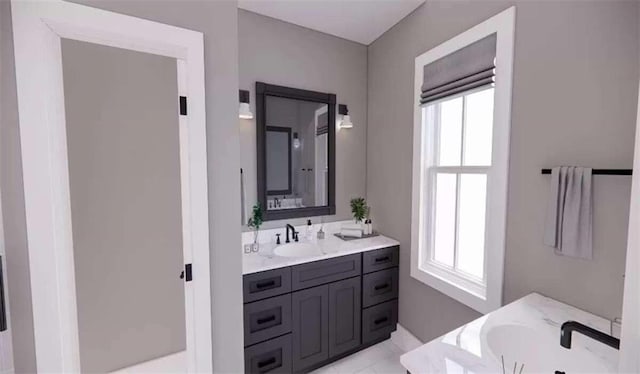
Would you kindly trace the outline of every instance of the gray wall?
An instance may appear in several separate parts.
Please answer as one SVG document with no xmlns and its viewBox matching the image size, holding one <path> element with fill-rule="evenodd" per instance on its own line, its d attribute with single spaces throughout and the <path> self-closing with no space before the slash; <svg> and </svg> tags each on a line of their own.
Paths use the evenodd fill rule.
<svg viewBox="0 0 640 374">
<path fill-rule="evenodd" d="M 204 32 L 208 162 L 212 305 L 213 357 L 215 372 L 241 372 L 243 367 L 241 264 L 240 239 L 240 207 L 238 171 L 240 167 L 239 158 L 238 112 L 237 1 L 92 1 L 81 1 L 96 7 L 194 30 Z M 9 274 L 9 295 L 12 308 L 16 372 L 35 372 L 35 358 L 33 344 L 33 329 L 28 274 L 28 255 L 26 246 L 23 199 L 21 188 L 19 144 L 13 68 L 9 66 L 9 75 L 4 72 L 4 61 L 13 61 L 13 52 L 10 43 L 11 33 L 3 21 L 2 30 L 2 94 L 2 162 L 1 167 L 3 210 L 7 247 L 7 260 L 11 262 Z M 8 19 L 8 2 L 0 1 L 2 20 Z"/>
<path fill-rule="evenodd" d="M 367 50 L 366 46 L 239 9 L 238 20 L 239 66 L 240 88 L 251 92 L 251 107 L 255 115 L 255 81 L 261 81 L 273 84 L 336 94 L 338 103 L 347 104 L 354 123 L 354 129 L 336 131 L 336 215 L 325 217 L 326 222 L 351 218 L 349 199 L 366 195 L 367 111 L 366 93 L 367 87 Z M 256 183 L 256 141 L 255 120 L 239 120 L 241 136 L 241 163 L 245 177 L 247 212 L 257 200 Z M 264 228 L 282 227 L 284 222 L 273 221 L 265 223 Z M 306 223 L 306 219 L 290 220 L 286 223 L 301 224 Z M 313 222 L 320 222 L 317 216 Z"/>
<path fill-rule="evenodd" d="M 64 39 L 62 43 L 62 50 L 68 154 L 81 367 L 84 372 L 109 372 L 186 349 L 184 282 L 178 276 L 183 267 L 179 145 L 176 59 Z"/>
<path fill-rule="evenodd" d="M 587 261 L 559 257 L 541 243 L 549 179 L 539 174 L 541 168 L 564 163 L 606 168 L 630 168 L 632 163 L 638 83 L 638 2 L 561 2 L 517 1 L 516 37 L 512 115 L 511 154 L 504 301 L 508 303 L 531 292 L 536 291 L 608 318 L 620 316 L 630 193 L 630 178 L 596 176 L 594 184 L 594 261 Z M 367 189 L 377 228 L 401 242 L 400 322 L 422 340 L 429 340 L 478 316 L 476 312 L 410 277 L 409 273 L 410 241 L 413 100 L 413 73 L 415 57 L 510 6 L 512 2 L 488 1 L 429 1 L 369 46 L 368 141 Z"/>
</svg>

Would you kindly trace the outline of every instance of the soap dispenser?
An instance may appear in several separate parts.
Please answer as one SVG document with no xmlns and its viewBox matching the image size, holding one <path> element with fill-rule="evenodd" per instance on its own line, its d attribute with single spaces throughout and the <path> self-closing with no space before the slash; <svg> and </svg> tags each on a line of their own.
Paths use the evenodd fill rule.
<svg viewBox="0 0 640 374">
<path fill-rule="evenodd" d="M 325 233 L 323 229 L 323 219 L 321 219 L 321 222 L 319 231 L 317 233 L 317 239 L 321 240 L 325 238 Z"/>
<path fill-rule="evenodd" d="M 313 227 L 312 223 L 310 219 L 308 219 L 307 222 L 306 235 L 306 239 L 309 241 L 313 240 Z"/>
</svg>

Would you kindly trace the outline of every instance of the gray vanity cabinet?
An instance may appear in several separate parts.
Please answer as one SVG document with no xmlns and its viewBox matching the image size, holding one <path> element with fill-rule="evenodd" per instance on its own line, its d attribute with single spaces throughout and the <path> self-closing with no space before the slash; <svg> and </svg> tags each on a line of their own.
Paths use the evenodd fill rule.
<svg viewBox="0 0 640 374">
<path fill-rule="evenodd" d="M 395 329 L 397 321 L 398 273 L 398 246 L 380 249 L 251 274 L 244 276 L 245 360 L 245 372 L 250 373 L 260 373 L 307 372 L 388 338 Z"/>
<path fill-rule="evenodd" d="M 292 341 L 293 347 L 292 351 L 293 367 L 293 371 L 300 371 L 305 368 L 318 364 L 328 359 L 329 355 L 329 339 L 328 335 L 329 317 L 329 285 L 323 285 L 292 293 Z"/>
</svg>

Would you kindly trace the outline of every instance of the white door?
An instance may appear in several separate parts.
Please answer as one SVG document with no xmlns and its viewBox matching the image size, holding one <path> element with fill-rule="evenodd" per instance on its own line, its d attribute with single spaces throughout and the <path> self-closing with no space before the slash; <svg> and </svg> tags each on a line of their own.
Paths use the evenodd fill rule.
<svg viewBox="0 0 640 374">
<path fill-rule="evenodd" d="M 82 341 L 89 336 L 106 336 L 107 332 L 83 331 L 96 325 L 83 320 L 88 312 L 105 312 L 119 298 L 104 291 L 105 298 L 101 299 L 82 289 L 87 283 L 77 283 L 95 274 L 100 287 L 133 287 L 146 280 L 144 266 L 157 270 L 161 267 L 151 256 L 109 264 L 112 259 L 128 251 L 113 243 L 100 248 L 101 242 L 115 237 L 103 234 L 145 234 L 150 240 L 139 240 L 131 247 L 159 245 L 153 233 L 170 226 L 176 235 L 162 236 L 176 251 L 183 264 L 163 266 L 163 272 L 174 287 L 183 265 L 191 265 L 185 275 L 183 291 L 185 329 L 184 338 L 187 372 L 210 372 L 212 368 L 211 326 L 205 130 L 203 37 L 201 33 L 57 0 L 43 2 L 12 1 L 12 11 L 26 215 L 34 321 L 34 335 L 38 372 L 81 372 Z M 176 151 L 166 165 L 174 177 L 146 170 L 134 171 L 139 161 L 148 156 L 144 150 L 169 144 L 154 142 L 154 131 L 134 126 L 137 121 L 111 133 L 103 133 L 109 122 L 98 124 L 92 130 L 75 123 L 71 129 L 66 112 L 63 50 L 64 43 L 85 42 L 94 48 L 116 48 L 174 61 L 175 87 L 177 94 L 169 108 L 174 114 Z M 178 221 L 150 224 L 157 217 L 149 197 L 167 186 L 163 183 L 174 178 L 173 194 L 160 193 L 155 201 L 162 203 L 177 198 Z M 104 274 L 94 256 L 100 256 L 105 268 L 128 271 L 132 279 L 120 279 L 112 274 Z M 96 107 L 85 118 L 100 120 L 112 113 L 100 113 L 103 107 L 89 100 L 80 108 Z M 137 328 L 129 326 L 122 339 L 133 341 L 147 326 Z M 163 296 L 138 292 L 140 300 L 161 300 Z M 186 114 L 178 113 L 180 97 L 186 97 Z M 102 165 L 118 165 L 110 176 Z M 89 257 L 83 250 L 98 250 Z M 96 219 L 93 226 L 82 219 Z M 76 109 L 68 113 L 79 118 Z M 161 327 L 164 323 L 157 320 L 153 323 Z M 117 196 L 127 197 L 125 204 Z M 132 240 L 120 240 L 130 246 Z M 113 79 L 102 84 L 116 84 Z M 144 167 L 158 167 L 151 162 Z M 119 305 L 124 309 L 133 305 Z"/>
<path fill-rule="evenodd" d="M 183 352 L 186 348 L 185 313 L 185 280 L 178 277 L 184 267 L 184 254 L 180 184 L 179 106 L 177 83 L 177 59 L 91 43 L 62 39 L 62 52 L 66 126 L 76 295 L 81 368 L 83 372 L 103 373 L 118 370 Z M 179 370 L 186 371 L 186 359 Z"/>
</svg>

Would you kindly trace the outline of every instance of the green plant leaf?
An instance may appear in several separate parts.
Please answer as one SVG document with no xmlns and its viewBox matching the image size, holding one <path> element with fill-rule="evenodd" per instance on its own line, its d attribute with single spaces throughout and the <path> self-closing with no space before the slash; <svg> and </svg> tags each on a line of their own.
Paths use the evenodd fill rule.
<svg viewBox="0 0 640 374">
<path fill-rule="evenodd" d="M 259 229 L 263 222 L 263 214 L 261 206 L 259 204 L 255 204 L 252 209 L 252 217 L 249 218 L 247 226 L 251 228 L 253 228 L 257 231 Z"/>
<path fill-rule="evenodd" d="M 356 221 L 362 221 L 367 215 L 368 206 L 365 199 L 361 197 L 352 198 L 350 202 L 351 209 L 353 216 Z"/>
</svg>

